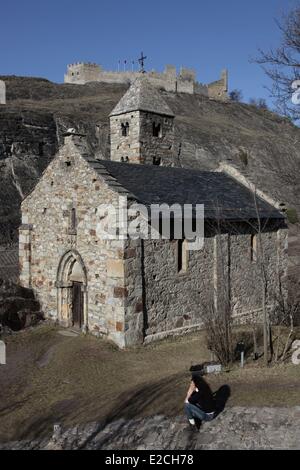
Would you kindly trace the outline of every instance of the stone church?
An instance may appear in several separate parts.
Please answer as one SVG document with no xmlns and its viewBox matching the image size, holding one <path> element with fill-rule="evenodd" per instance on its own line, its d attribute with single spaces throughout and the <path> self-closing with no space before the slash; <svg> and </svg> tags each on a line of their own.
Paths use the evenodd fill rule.
<svg viewBox="0 0 300 470">
<path fill-rule="evenodd" d="M 22 202 L 22 223 L 19 236 L 20 278 L 23 285 L 34 289 L 46 316 L 64 326 L 80 329 L 99 336 L 106 336 L 121 347 L 125 347 L 200 328 L 206 311 L 212 303 L 216 309 L 221 308 L 225 291 L 230 301 L 232 315 L 240 323 L 260 315 L 262 303 L 261 262 L 257 247 L 259 238 L 262 247 L 266 277 L 268 307 L 272 306 L 272 294 L 285 279 L 287 266 L 287 230 L 284 217 L 278 209 L 227 174 L 174 167 L 172 159 L 175 116 L 157 89 L 152 88 L 144 77 L 135 81 L 110 114 L 111 141 L 111 160 L 96 160 L 89 149 L 83 136 L 71 130 L 66 134 L 64 145 L 44 172 L 35 188 Z M 173 237 L 154 239 L 133 238 L 115 239 L 100 238 L 98 230 L 99 222 L 105 222 L 105 216 L 99 212 L 99 207 L 106 204 L 117 209 L 121 198 L 125 198 L 129 207 L 135 203 L 149 207 L 153 204 L 194 204 L 204 204 L 204 247 L 198 250 L 189 250 L 188 240 Z"/>
</svg>

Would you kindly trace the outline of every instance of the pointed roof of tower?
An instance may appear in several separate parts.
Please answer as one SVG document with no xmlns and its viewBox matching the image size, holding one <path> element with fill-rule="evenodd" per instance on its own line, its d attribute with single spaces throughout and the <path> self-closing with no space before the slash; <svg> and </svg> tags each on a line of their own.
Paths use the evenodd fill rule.
<svg viewBox="0 0 300 470">
<path fill-rule="evenodd" d="M 135 111 L 142 111 L 174 117 L 174 114 L 162 97 L 157 89 L 153 87 L 145 77 L 141 76 L 134 81 L 128 90 L 110 114 L 110 116 L 113 116 Z"/>
</svg>

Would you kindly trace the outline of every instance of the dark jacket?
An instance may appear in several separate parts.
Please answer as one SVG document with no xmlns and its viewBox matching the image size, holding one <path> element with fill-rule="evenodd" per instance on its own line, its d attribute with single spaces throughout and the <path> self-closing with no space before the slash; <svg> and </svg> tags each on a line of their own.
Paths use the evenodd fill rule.
<svg viewBox="0 0 300 470">
<path fill-rule="evenodd" d="M 198 406 L 202 410 L 207 413 L 211 413 L 215 411 L 216 406 L 212 391 L 211 391 L 210 387 L 201 376 L 193 375 L 192 380 L 198 390 L 194 392 L 189 399 L 189 403 Z"/>
</svg>

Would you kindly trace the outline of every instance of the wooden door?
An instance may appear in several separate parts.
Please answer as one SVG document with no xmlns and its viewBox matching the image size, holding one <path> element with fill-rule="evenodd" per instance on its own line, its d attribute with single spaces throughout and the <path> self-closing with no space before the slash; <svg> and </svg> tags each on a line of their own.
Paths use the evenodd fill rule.
<svg viewBox="0 0 300 470">
<path fill-rule="evenodd" d="M 77 327 L 75 328 L 80 328 L 83 326 L 84 322 L 83 296 L 82 285 L 82 283 L 73 281 L 72 292 L 72 326 Z"/>
</svg>

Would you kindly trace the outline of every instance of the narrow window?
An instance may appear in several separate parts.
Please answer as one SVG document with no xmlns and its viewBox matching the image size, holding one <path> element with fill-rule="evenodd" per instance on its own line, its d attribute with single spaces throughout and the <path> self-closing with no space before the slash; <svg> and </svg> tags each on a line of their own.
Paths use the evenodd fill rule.
<svg viewBox="0 0 300 470">
<path fill-rule="evenodd" d="M 157 123 L 153 122 L 153 136 L 156 137 L 162 137 L 161 123 L 160 125 L 160 123 L 156 124 Z"/>
<path fill-rule="evenodd" d="M 161 157 L 153 157 L 153 165 L 160 166 L 161 164 Z"/>
<path fill-rule="evenodd" d="M 45 143 L 41 142 L 39 144 L 39 155 L 40 157 L 44 156 L 44 144 Z"/>
<path fill-rule="evenodd" d="M 127 136 L 129 135 L 129 123 L 127 122 L 125 123 L 121 123 L 121 128 L 122 136 L 126 137 Z"/>
<path fill-rule="evenodd" d="M 251 235 L 251 246 L 250 250 L 251 256 L 251 262 L 256 263 L 257 261 L 257 235 Z"/>
<path fill-rule="evenodd" d="M 182 239 L 177 241 L 177 269 L 178 273 L 182 273 L 187 271 L 188 267 L 188 256 L 187 241 Z"/>
<path fill-rule="evenodd" d="M 71 212 L 70 226 L 70 230 L 72 233 L 76 233 L 77 224 L 76 209 L 72 207 Z"/>
</svg>

